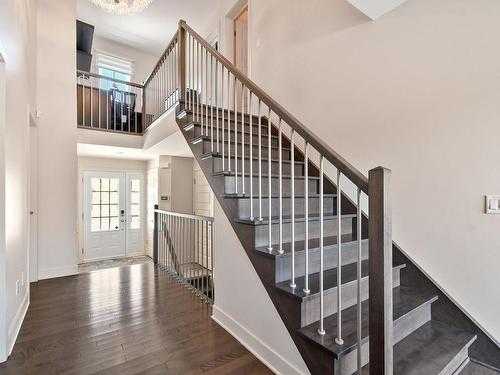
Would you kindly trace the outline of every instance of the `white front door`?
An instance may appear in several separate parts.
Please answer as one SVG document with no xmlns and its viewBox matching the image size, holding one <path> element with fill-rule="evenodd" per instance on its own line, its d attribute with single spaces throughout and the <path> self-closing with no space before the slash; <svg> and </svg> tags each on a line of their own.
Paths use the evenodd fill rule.
<svg viewBox="0 0 500 375">
<path fill-rule="evenodd" d="M 126 174 L 115 172 L 84 172 L 84 225 L 85 229 L 84 246 L 84 261 L 126 256 Z"/>
</svg>

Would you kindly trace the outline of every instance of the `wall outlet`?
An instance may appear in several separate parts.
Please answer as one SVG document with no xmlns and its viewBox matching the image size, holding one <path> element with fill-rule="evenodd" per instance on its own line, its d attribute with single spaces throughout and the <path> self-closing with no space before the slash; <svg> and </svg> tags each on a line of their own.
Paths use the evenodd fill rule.
<svg viewBox="0 0 500 375">
<path fill-rule="evenodd" d="M 20 281 L 18 280 L 16 280 L 16 296 L 19 295 L 20 289 Z"/>
</svg>

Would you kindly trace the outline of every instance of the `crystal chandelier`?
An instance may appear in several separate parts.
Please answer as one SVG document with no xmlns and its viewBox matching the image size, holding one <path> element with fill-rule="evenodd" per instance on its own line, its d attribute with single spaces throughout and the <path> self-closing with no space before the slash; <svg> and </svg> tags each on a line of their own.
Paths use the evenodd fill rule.
<svg viewBox="0 0 500 375">
<path fill-rule="evenodd" d="M 90 2 L 108 12 L 120 15 L 129 15 L 139 13 L 141 12 L 153 2 L 153 0 L 89 0 Z"/>
</svg>

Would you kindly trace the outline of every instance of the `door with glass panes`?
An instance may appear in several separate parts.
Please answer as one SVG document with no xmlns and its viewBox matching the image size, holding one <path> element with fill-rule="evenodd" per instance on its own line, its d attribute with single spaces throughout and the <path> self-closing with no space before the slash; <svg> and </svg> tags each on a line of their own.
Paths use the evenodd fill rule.
<svg viewBox="0 0 500 375">
<path fill-rule="evenodd" d="M 84 208 L 85 206 L 84 217 L 85 234 L 84 243 L 84 261 L 103 259 L 124 256 L 126 255 L 126 174 L 115 172 L 84 172 Z"/>
</svg>

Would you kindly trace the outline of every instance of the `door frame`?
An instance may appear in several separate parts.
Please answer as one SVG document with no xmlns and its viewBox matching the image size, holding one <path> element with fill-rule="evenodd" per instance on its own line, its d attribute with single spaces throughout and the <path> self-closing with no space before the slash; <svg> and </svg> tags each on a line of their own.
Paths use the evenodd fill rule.
<svg viewBox="0 0 500 375">
<path fill-rule="evenodd" d="M 78 221 L 79 234 L 78 239 L 79 244 L 78 249 L 78 264 L 93 262 L 93 260 L 85 261 L 83 252 L 86 246 L 85 241 L 85 224 L 84 220 L 85 204 L 85 191 L 84 176 L 86 172 L 92 172 L 101 173 L 105 172 L 114 173 L 124 173 L 126 182 L 128 179 L 128 175 L 142 175 L 142 190 L 141 194 L 142 222 L 142 233 L 143 251 L 140 255 L 147 255 L 146 241 L 147 235 L 147 231 L 146 226 L 147 222 L 146 201 L 146 192 L 147 188 L 146 171 L 138 169 L 131 169 L 127 170 L 110 168 L 87 167 L 85 168 L 79 168 L 78 181 L 79 192 Z M 131 256 L 139 256 L 139 252 L 129 255 L 127 233 L 128 227 L 126 227 L 125 242 L 126 246 L 125 251 L 125 255 L 120 257 L 111 257 L 105 259 L 114 259 L 125 258 Z M 127 207 L 128 203 L 128 195 L 126 190 L 125 206 Z M 126 210 L 128 216 L 128 210 Z"/>
</svg>

